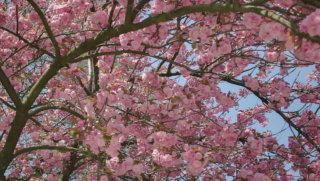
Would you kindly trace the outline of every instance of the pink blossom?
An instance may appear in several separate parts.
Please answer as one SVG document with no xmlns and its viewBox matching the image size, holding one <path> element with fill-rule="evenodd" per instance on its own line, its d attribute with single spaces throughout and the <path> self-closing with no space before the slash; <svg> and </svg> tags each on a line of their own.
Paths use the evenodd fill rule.
<svg viewBox="0 0 320 181">
<path fill-rule="evenodd" d="M 310 14 L 302 21 L 300 26 L 301 30 L 308 33 L 312 36 L 320 35 L 320 9 L 317 9 L 317 10 Z"/>
<path fill-rule="evenodd" d="M 157 132 L 152 135 L 152 136 L 154 140 L 154 145 L 157 146 L 171 147 L 171 146 L 176 144 L 178 139 L 176 136 L 162 131 L 158 132 Z"/>
<path fill-rule="evenodd" d="M 137 164 L 132 167 L 133 172 L 137 175 L 139 175 L 143 172 L 144 166 L 143 168 L 143 164 Z"/>
<path fill-rule="evenodd" d="M 97 12 L 90 16 L 90 21 L 93 23 L 102 27 L 105 27 L 107 24 L 107 13 L 104 11 L 97 11 Z"/>
<path fill-rule="evenodd" d="M 259 87 L 259 83 L 258 80 L 254 79 L 253 78 L 249 76 L 246 76 L 242 79 L 244 79 L 246 86 L 250 87 L 252 90 L 258 90 L 260 86 Z"/>
<path fill-rule="evenodd" d="M 262 21 L 262 20 L 261 16 L 258 15 L 254 13 L 245 13 L 243 16 L 243 21 L 245 26 L 250 29 L 252 28 L 256 28 Z"/>
<path fill-rule="evenodd" d="M 279 55 L 277 52 L 269 52 L 265 53 L 266 60 L 272 62 L 276 61 L 278 59 Z"/>
<path fill-rule="evenodd" d="M 271 181 L 271 180 L 267 175 L 260 173 L 255 173 L 253 177 L 253 180 L 267 181 Z"/>
</svg>

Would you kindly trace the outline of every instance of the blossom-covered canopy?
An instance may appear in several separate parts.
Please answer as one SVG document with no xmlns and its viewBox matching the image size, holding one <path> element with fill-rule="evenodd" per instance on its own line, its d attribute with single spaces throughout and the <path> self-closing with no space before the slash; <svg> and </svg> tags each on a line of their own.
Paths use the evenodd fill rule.
<svg viewBox="0 0 320 181">
<path fill-rule="evenodd" d="M 264 180 L 295 180 L 299 178 L 312 181 L 320 180 L 320 119 L 319 115 L 320 101 L 320 3 L 316 0 L 25 0 L 0 0 L 0 180 L 134 180 Z M 267 126 L 272 121 L 284 129 L 279 132 L 258 128 Z M 248 103 L 249 97 L 256 97 L 257 103 L 252 106 Z M 288 132 L 287 137 L 281 137 L 282 132 Z M 279 142 L 279 135 L 287 144 Z"/>
</svg>

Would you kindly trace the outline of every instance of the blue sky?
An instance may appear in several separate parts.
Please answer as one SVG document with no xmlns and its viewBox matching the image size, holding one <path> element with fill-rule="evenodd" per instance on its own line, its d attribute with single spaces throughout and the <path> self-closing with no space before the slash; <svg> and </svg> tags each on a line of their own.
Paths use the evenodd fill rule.
<svg viewBox="0 0 320 181">
<path fill-rule="evenodd" d="M 262 132 L 266 131 L 270 131 L 275 134 L 275 133 L 279 133 L 276 137 L 280 144 L 285 144 L 287 147 L 288 141 L 288 136 L 292 135 L 290 129 L 284 129 L 289 127 L 280 116 L 276 112 L 266 113 L 269 123 L 266 127 L 262 127 L 258 122 L 252 126 L 258 130 L 258 131 Z M 251 94 L 247 97 L 239 101 L 239 105 L 237 109 L 233 107 L 227 115 L 229 117 L 233 120 L 236 120 L 237 115 L 237 111 L 251 108 L 257 105 L 262 105 L 262 102 L 255 96 Z M 313 65 L 308 67 L 300 67 L 295 69 L 290 75 L 284 79 L 291 84 L 292 84 L 298 75 L 297 81 L 304 83 L 306 83 L 308 74 L 314 69 Z M 229 91 L 233 92 L 237 92 L 242 88 L 238 86 L 227 83 L 220 83 L 219 85 L 223 92 L 227 92 Z M 286 111 L 298 110 L 303 104 L 298 101 L 293 102 Z M 273 71 L 277 72 L 277 68 Z"/>
</svg>

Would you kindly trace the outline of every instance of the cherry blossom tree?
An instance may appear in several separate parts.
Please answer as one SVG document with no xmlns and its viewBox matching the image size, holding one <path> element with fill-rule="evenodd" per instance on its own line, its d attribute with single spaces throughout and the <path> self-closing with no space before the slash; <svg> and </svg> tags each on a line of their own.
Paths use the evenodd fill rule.
<svg viewBox="0 0 320 181">
<path fill-rule="evenodd" d="M 320 180 L 320 118 L 318 113 L 320 106 L 320 3 L 316 0 L 25 0 L 0 0 L 0 7 L 0 180 L 170 180 L 224 180 L 228 177 L 237 180 L 293 180 L 295 175 L 306 180 Z M 291 136 L 287 137 L 288 146 L 281 144 L 273 131 L 258 131 L 254 125 L 267 126 L 269 121 L 275 121 L 286 124 Z M 262 103 L 240 111 L 240 101 L 253 94 Z M 286 79 L 298 68 L 312 70 L 303 82 L 298 77 L 292 81 Z M 237 110 L 236 120 L 229 119 L 228 112 L 232 109 Z M 229 84 L 231 88 L 227 93 L 221 89 L 220 83 Z M 269 120 L 267 113 L 277 114 L 281 119 Z M 239 91 L 234 91 L 232 87 L 240 87 Z"/>
</svg>

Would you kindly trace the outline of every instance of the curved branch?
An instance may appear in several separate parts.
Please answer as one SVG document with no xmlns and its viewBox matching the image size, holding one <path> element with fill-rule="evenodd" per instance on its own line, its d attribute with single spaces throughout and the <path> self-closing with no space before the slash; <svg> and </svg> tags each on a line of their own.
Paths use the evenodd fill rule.
<svg viewBox="0 0 320 181">
<path fill-rule="evenodd" d="M 39 127 L 44 130 L 44 131 L 48 133 L 49 132 L 51 132 L 49 130 L 45 129 L 41 123 L 35 119 L 31 117 L 29 119 Z"/>
<path fill-rule="evenodd" d="M 29 93 L 24 100 L 22 104 L 23 104 L 26 109 L 30 109 L 30 108 L 40 93 L 47 84 L 50 79 L 55 76 L 62 66 L 58 61 L 56 61 L 50 65 L 49 69 L 47 69 L 37 81 L 32 87 Z"/>
<path fill-rule="evenodd" d="M 38 5 L 32 0 L 27 0 L 39 16 L 49 37 L 55 49 L 55 52 L 56 56 L 60 57 L 60 50 L 58 44 L 58 43 L 54 37 L 54 35 L 49 25 L 47 20 L 46 20 L 45 16 Z"/>
<path fill-rule="evenodd" d="M 16 151 L 13 155 L 15 157 L 19 156 L 20 155 L 25 153 L 29 153 L 33 151 L 40 150 L 54 150 L 68 152 L 76 152 L 93 158 L 97 160 L 99 160 L 99 156 L 95 154 L 88 150 L 88 151 L 83 150 L 71 147 L 61 146 L 42 145 L 41 145 L 39 146 L 35 146 L 26 148 L 22 148 L 22 149 Z"/>
<path fill-rule="evenodd" d="M 88 51 L 93 50 L 101 43 L 110 39 L 113 37 L 118 36 L 125 33 L 138 30 L 143 28 L 163 22 L 171 20 L 177 17 L 193 13 L 202 12 L 216 13 L 219 12 L 241 12 L 243 13 L 248 12 L 252 12 L 262 16 L 264 16 L 276 21 L 288 28 L 298 36 L 320 44 L 320 37 L 313 37 L 307 34 L 300 31 L 298 25 L 270 11 L 256 7 L 251 5 L 235 6 L 232 4 L 216 4 L 215 2 L 210 4 L 204 4 L 193 6 L 189 6 L 174 10 L 170 12 L 166 13 L 158 14 L 154 16 L 147 18 L 141 22 L 134 24 L 124 24 L 112 29 L 107 29 L 98 34 L 95 38 L 88 39 L 88 40 L 82 43 L 76 48 L 69 52 L 65 59 L 68 59 L 68 63 L 73 63 L 78 61 L 73 60 L 80 56 L 84 53 Z"/>
<path fill-rule="evenodd" d="M 39 146 L 37 146 L 25 148 L 19 150 L 14 153 L 14 157 L 18 157 L 17 156 L 22 154 L 31 152 L 37 150 L 54 150 L 70 152 L 84 152 L 72 147 L 60 146 L 43 145 Z"/>
<path fill-rule="evenodd" d="M 9 79 L 6 75 L 4 71 L 3 71 L 1 67 L 0 68 L 0 81 L 2 85 L 8 94 L 12 101 L 18 110 L 19 109 L 20 109 L 22 105 L 21 100 L 19 96 L 12 85 Z"/>
<path fill-rule="evenodd" d="M 39 113 L 46 110 L 54 109 L 58 109 L 69 113 L 79 118 L 84 120 L 85 118 L 85 117 L 77 112 L 66 107 L 54 105 L 48 105 L 46 106 L 38 107 L 38 108 L 29 113 L 30 118 L 31 117 L 34 116 Z"/>
<path fill-rule="evenodd" d="M 296 35 L 300 37 L 305 38 L 308 40 L 312 41 L 312 42 L 320 44 L 320 37 L 316 36 L 310 36 L 309 34 L 301 32 L 298 25 L 288 20 L 287 20 L 279 15 L 270 11 L 256 7 L 256 6 L 247 5 L 245 6 L 240 7 L 239 11 L 244 12 L 252 12 L 257 14 L 271 19 L 276 21 L 289 29 Z"/>
</svg>

